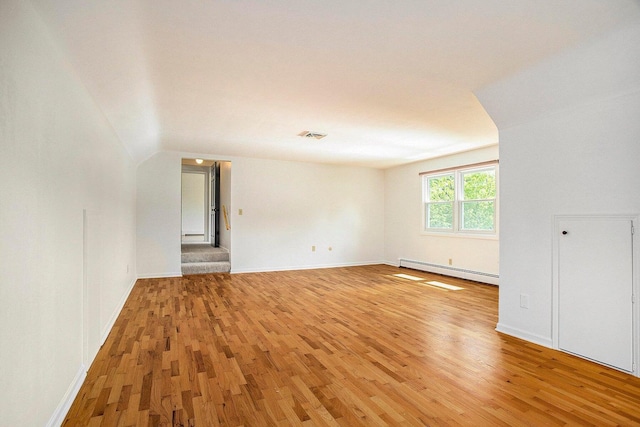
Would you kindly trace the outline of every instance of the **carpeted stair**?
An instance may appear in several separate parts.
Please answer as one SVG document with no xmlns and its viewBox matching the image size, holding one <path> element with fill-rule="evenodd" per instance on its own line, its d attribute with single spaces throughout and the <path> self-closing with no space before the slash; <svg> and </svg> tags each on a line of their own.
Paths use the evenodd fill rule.
<svg viewBox="0 0 640 427">
<path fill-rule="evenodd" d="M 230 268 L 229 253 L 226 249 L 213 247 L 209 245 L 197 244 L 182 244 L 182 275 L 215 273 L 226 273 L 230 272 Z"/>
</svg>

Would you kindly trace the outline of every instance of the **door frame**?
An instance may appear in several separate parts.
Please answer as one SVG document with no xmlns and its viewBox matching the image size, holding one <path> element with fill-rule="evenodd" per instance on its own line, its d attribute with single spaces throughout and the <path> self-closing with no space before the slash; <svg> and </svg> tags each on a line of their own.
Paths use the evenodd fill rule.
<svg viewBox="0 0 640 427">
<path fill-rule="evenodd" d="M 552 255 L 553 259 L 552 268 L 553 268 L 552 275 L 553 282 L 552 287 L 552 345 L 554 349 L 565 352 L 559 346 L 559 250 L 560 222 L 564 220 L 585 220 L 601 219 L 628 220 L 632 222 L 634 228 L 638 227 L 640 223 L 640 214 L 558 214 L 553 216 L 553 220 Z M 632 312 L 633 368 L 631 374 L 640 378 L 640 303 L 638 303 L 638 299 L 640 287 L 639 280 L 639 271 L 640 249 L 636 239 L 637 231 L 632 234 L 632 283 L 633 303 Z M 619 370 L 626 373 L 630 372 Z"/>
<path fill-rule="evenodd" d="M 210 243 L 210 231 L 211 215 L 209 207 L 210 203 L 209 200 L 210 196 L 209 191 L 210 182 L 209 171 L 207 167 L 198 166 L 182 165 L 181 174 L 181 183 L 182 181 L 182 174 L 186 173 L 193 174 L 199 174 L 204 175 L 205 184 L 204 185 L 204 207 L 203 205 L 204 213 L 204 241 L 199 243 L 204 243 L 202 244 Z M 183 195 L 181 193 L 181 244 L 182 242 L 182 222 L 182 199 Z"/>
<path fill-rule="evenodd" d="M 209 226 L 210 244 L 215 247 L 219 247 L 220 235 L 220 216 L 221 212 L 220 205 L 220 162 L 216 161 L 209 169 L 209 203 Z"/>
</svg>

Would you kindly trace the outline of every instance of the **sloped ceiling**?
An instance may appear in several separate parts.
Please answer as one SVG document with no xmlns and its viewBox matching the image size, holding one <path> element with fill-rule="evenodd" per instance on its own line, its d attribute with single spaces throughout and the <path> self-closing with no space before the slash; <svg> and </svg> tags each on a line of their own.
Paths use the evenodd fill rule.
<svg viewBox="0 0 640 427">
<path fill-rule="evenodd" d="M 494 124 L 473 92 L 564 50 L 640 20 L 640 2 L 632 0 L 453 0 L 389 0 L 274 0 L 32 0 L 74 70 L 137 162 L 160 150 L 174 150 L 219 156 L 243 156 L 358 165 L 382 168 L 498 143 L 498 133 Z M 306 139 L 297 135 L 304 130 L 329 134 L 324 139 Z"/>
</svg>

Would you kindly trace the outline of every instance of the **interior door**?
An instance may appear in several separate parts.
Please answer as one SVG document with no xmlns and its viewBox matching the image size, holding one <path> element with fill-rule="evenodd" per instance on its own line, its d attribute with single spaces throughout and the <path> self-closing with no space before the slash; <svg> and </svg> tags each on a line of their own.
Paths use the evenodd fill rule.
<svg viewBox="0 0 640 427">
<path fill-rule="evenodd" d="M 216 162 L 211 166 L 210 173 L 210 190 L 211 194 L 210 201 L 210 218 L 211 222 L 210 231 L 211 245 L 217 247 L 219 246 L 219 234 L 220 196 L 220 166 L 218 162 Z"/>
<path fill-rule="evenodd" d="M 558 344 L 560 349 L 627 371 L 633 371 L 633 270 L 632 223 L 630 219 L 590 217 L 575 219 L 562 219 L 558 221 L 558 313 Z"/>
</svg>

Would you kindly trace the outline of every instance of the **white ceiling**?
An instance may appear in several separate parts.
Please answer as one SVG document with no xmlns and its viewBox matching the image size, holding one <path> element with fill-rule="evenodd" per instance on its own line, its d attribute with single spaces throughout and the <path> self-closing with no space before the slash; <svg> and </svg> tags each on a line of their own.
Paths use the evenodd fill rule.
<svg viewBox="0 0 640 427">
<path fill-rule="evenodd" d="M 78 75 L 137 162 L 162 149 L 214 155 L 244 156 L 358 165 L 383 168 L 497 143 L 498 134 L 495 126 L 472 92 L 532 65 L 553 54 L 640 19 L 640 3 L 636 0 L 281 0 L 32 0 Z M 329 134 L 324 140 L 305 139 L 296 135 L 305 130 Z"/>
</svg>

